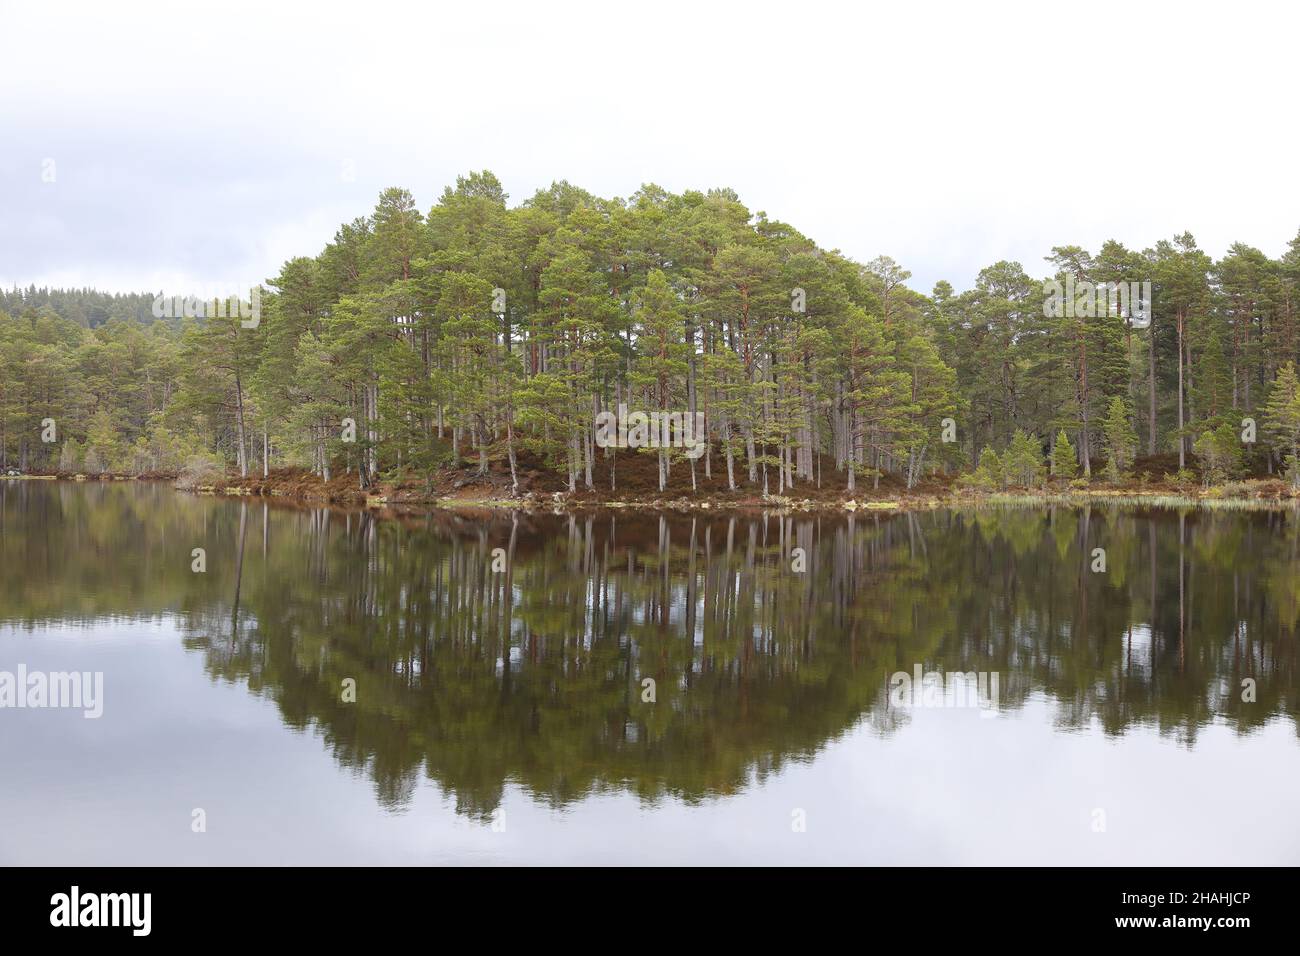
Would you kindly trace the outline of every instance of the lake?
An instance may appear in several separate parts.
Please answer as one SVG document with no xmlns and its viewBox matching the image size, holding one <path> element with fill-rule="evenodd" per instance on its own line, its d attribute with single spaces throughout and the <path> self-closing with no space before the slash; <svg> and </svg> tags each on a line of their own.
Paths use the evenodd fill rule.
<svg viewBox="0 0 1300 956">
<path fill-rule="evenodd" d="M 480 863 L 1085 864 L 1300 864 L 1300 680 L 1296 658 L 1300 600 L 1300 523 L 1296 511 L 1002 505 L 926 512 L 778 516 L 599 512 L 572 515 L 445 511 L 396 515 L 184 494 L 162 484 L 0 481 L 0 671 L 16 694 L 0 712 L 0 864 L 476 864 Z M 55 675 L 103 675 L 95 706 L 53 707 Z M 30 696 L 32 674 L 48 680 L 47 695 Z"/>
</svg>

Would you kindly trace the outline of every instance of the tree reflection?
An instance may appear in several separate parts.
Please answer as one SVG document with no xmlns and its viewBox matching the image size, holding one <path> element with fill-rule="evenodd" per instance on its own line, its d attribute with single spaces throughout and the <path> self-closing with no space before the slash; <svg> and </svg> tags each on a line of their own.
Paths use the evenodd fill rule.
<svg viewBox="0 0 1300 956">
<path fill-rule="evenodd" d="M 400 807 L 427 774 L 470 816 L 491 813 L 509 782 L 558 807 L 600 791 L 628 790 L 650 801 L 670 794 L 688 801 L 733 793 L 791 761 L 804 760 L 864 719 L 891 734 L 909 719 L 887 699 L 889 675 L 914 668 L 1000 673 L 1000 709 L 1016 711 L 1035 694 L 1051 702 L 1060 728 L 1118 733 L 1145 724 L 1193 745 L 1199 729 L 1219 719 L 1245 733 L 1278 715 L 1296 721 L 1296 629 L 1300 608 L 1297 514 L 1047 507 L 860 516 L 662 516 L 608 512 L 570 516 L 449 512 L 381 519 L 373 514 L 191 498 L 164 488 L 14 484 L 0 489 L 0 555 L 9 569 L 0 586 L 0 620 L 18 623 L 174 613 L 214 679 L 238 682 L 275 700 L 287 726 L 320 732 L 339 763 L 370 775 L 385 806 Z M 207 574 L 189 572 L 189 550 L 207 548 Z M 345 678 L 357 681 L 356 703 L 341 698 Z M 1090 568 L 1095 548 L 1105 549 L 1106 572 Z M 1245 678 L 1256 680 L 1255 702 L 1242 700 Z M 643 701 L 643 679 L 655 680 L 655 702 Z M 505 553 L 504 571 L 492 571 L 496 548 Z"/>
</svg>

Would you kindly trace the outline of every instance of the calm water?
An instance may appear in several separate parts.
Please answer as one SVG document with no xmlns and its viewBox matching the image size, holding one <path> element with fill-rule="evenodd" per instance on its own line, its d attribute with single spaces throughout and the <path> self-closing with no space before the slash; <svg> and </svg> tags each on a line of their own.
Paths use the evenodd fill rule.
<svg viewBox="0 0 1300 956">
<path fill-rule="evenodd" d="M 0 672 L 102 672 L 103 717 L 87 720 L 80 709 L 0 708 L 0 864 L 289 863 L 1298 863 L 1300 859 L 1297 623 L 1300 619 L 1300 524 L 1295 513 L 1012 508 L 846 518 L 423 515 L 383 521 L 363 513 L 187 496 L 162 485 L 0 482 Z M 978 706 L 914 706 L 890 681 L 916 669 L 983 673 L 990 681 Z M 1093 548 L 1105 548 L 1106 571 L 1093 572 Z M 206 571 L 192 571 L 193 548 L 205 549 Z"/>
</svg>

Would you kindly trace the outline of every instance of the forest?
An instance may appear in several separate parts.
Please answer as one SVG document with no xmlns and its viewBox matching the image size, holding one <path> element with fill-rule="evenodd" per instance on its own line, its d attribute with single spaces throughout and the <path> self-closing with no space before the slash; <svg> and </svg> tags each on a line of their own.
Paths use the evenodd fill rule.
<svg viewBox="0 0 1300 956">
<path fill-rule="evenodd" d="M 538 463 L 571 491 L 618 486 L 620 462 L 649 455 L 660 490 L 675 482 L 776 495 L 826 487 L 855 492 L 953 478 L 984 486 L 1033 485 L 1047 479 L 1117 481 L 1154 468 L 1220 481 L 1242 475 L 1285 475 L 1300 487 L 1300 334 L 1300 234 L 1277 256 L 1237 242 L 1217 262 L 1186 232 L 1139 251 L 1110 240 L 1094 253 L 1075 245 L 1054 246 L 1039 266 L 997 261 L 964 293 L 941 281 L 927 295 L 908 286 L 910 272 L 886 255 L 861 264 L 744 205 L 731 189 L 674 194 L 648 184 L 627 199 L 603 199 L 563 181 L 512 207 L 499 179 L 487 170 L 459 178 L 425 214 L 408 190 L 387 188 L 370 214 L 345 224 L 319 254 L 291 259 L 265 284 L 256 323 L 229 316 L 154 318 L 156 296 L 29 288 L 0 292 L 0 469 L 63 474 L 151 474 L 206 469 L 247 476 L 295 466 L 329 480 L 346 474 L 363 490 L 385 482 L 430 483 L 435 472 L 452 467 L 519 491 L 522 462 Z M 702 414 L 708 442 L 702 456 L 666 441 L 642 448 L 600 447 L 594 438 L 597 418 L 622 407 L 677 420 Z M 1151 284 L 1152 304 L 1141 317 L 1126 307 L 1054 310 L 1045 306 L 1049 282 Z"/>
</svg>

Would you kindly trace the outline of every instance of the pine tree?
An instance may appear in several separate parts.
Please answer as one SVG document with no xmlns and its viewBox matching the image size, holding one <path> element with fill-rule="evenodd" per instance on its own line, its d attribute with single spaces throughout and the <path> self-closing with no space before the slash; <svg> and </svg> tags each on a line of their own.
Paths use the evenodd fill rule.
<svg viewBox="0 0 1300 956">
<path fill-rule="evenodd" d="M 1204 431 L 1194 444 L 1193 451 L 1201 461 L 1203 482 L 1207 486 L 1222 482 L 1233 477 L 1241 470 L 1241 447 L 1237 431 L 1228 423 L 1223 423 L 1215 429 Z"/>
<path fill-rule="evenodd" d="M 1295 363 L 1288 361 L 1280 367 L 1262 411 L 1261 435 L 1270 443 L 1272 452 L 1283 464 L 1289 459 L 1300 459 L 1300 381 L 1297 377 Z M 1300 488 L 1300 483 L 1293 474 L 1293 487 Z"/>
<path fill-rule="evenodd" d="M 1027 487 L 1031 487 L 1041 482 L 1044 470 L 1042 449 L 1038 439 L 1019 429 L 1015 433 L 1002 461 L 1003 472 L 1007 483 Z"/>
<path fill-rule="evenodd" d="M 649 274 L 647 285 L 637 295 L 635 312 L 637 324 L 636 351 L 629 377 L 630 388 L 640 391 L 648 401 L 648 410 L 659 412 L 659 421 L 666 421 L 669 413 L 688 414 L 686 396 L 682 394 L 687 378 L 690 349 L 683 339 L 684 315 L 677 296 L 663 271 L 656 269 Z M 644 449 L 657 455 L 659 491 L 666 489 L 671 457 L 683 457 L 684 451 L 667 446 L 661 429 L 659 448 Z"/>
<path fill-rule="evenodd" d="M 1057 435 L 1051 458 L 1053 476 L 1059 480 L 1068 481 L 1074 478 L 1077 473 L 1078 464 L 1076 452 L 1070 441 L 1066 432 L 1063 428 Z"/>
<path fill-rule="evenodd" d="M 1103 423 L 1103 434 L 1107 455 L 1106 477 L 1111 481 L 1119 481 L 1132 465 L 1137 448 L 1137 436 L 1130 417 L 1128 407 L 1123 399 L 1117 396 L 1111 400 L 1106 417 Z"/>
<path fill-rule="evenodd" d="M 900 350 L 900 366 L 909 379 L 908 401 L 905 409 L 906 421 L 899 434 L 899 445 L 906 453 L 906 485 L 910 490 L 920 478 L 929 452 L 941 449 L 943 443 L 944 419 L 953 417 L 957 412 L 956 373 L 943 362 L 931 341 L 923 335 L 915 334 L 906 341 Z"/>
<path fill-rule="evenodd" d="M 1005 477 L 1002 463 L 994 449 L 987 445 L 979 454 L 979 462 L 975 470 L 969 477 L 969 483 L 976 487 L 988 490 L 1001 489 L 1005 487 Z"/>
</svg>

